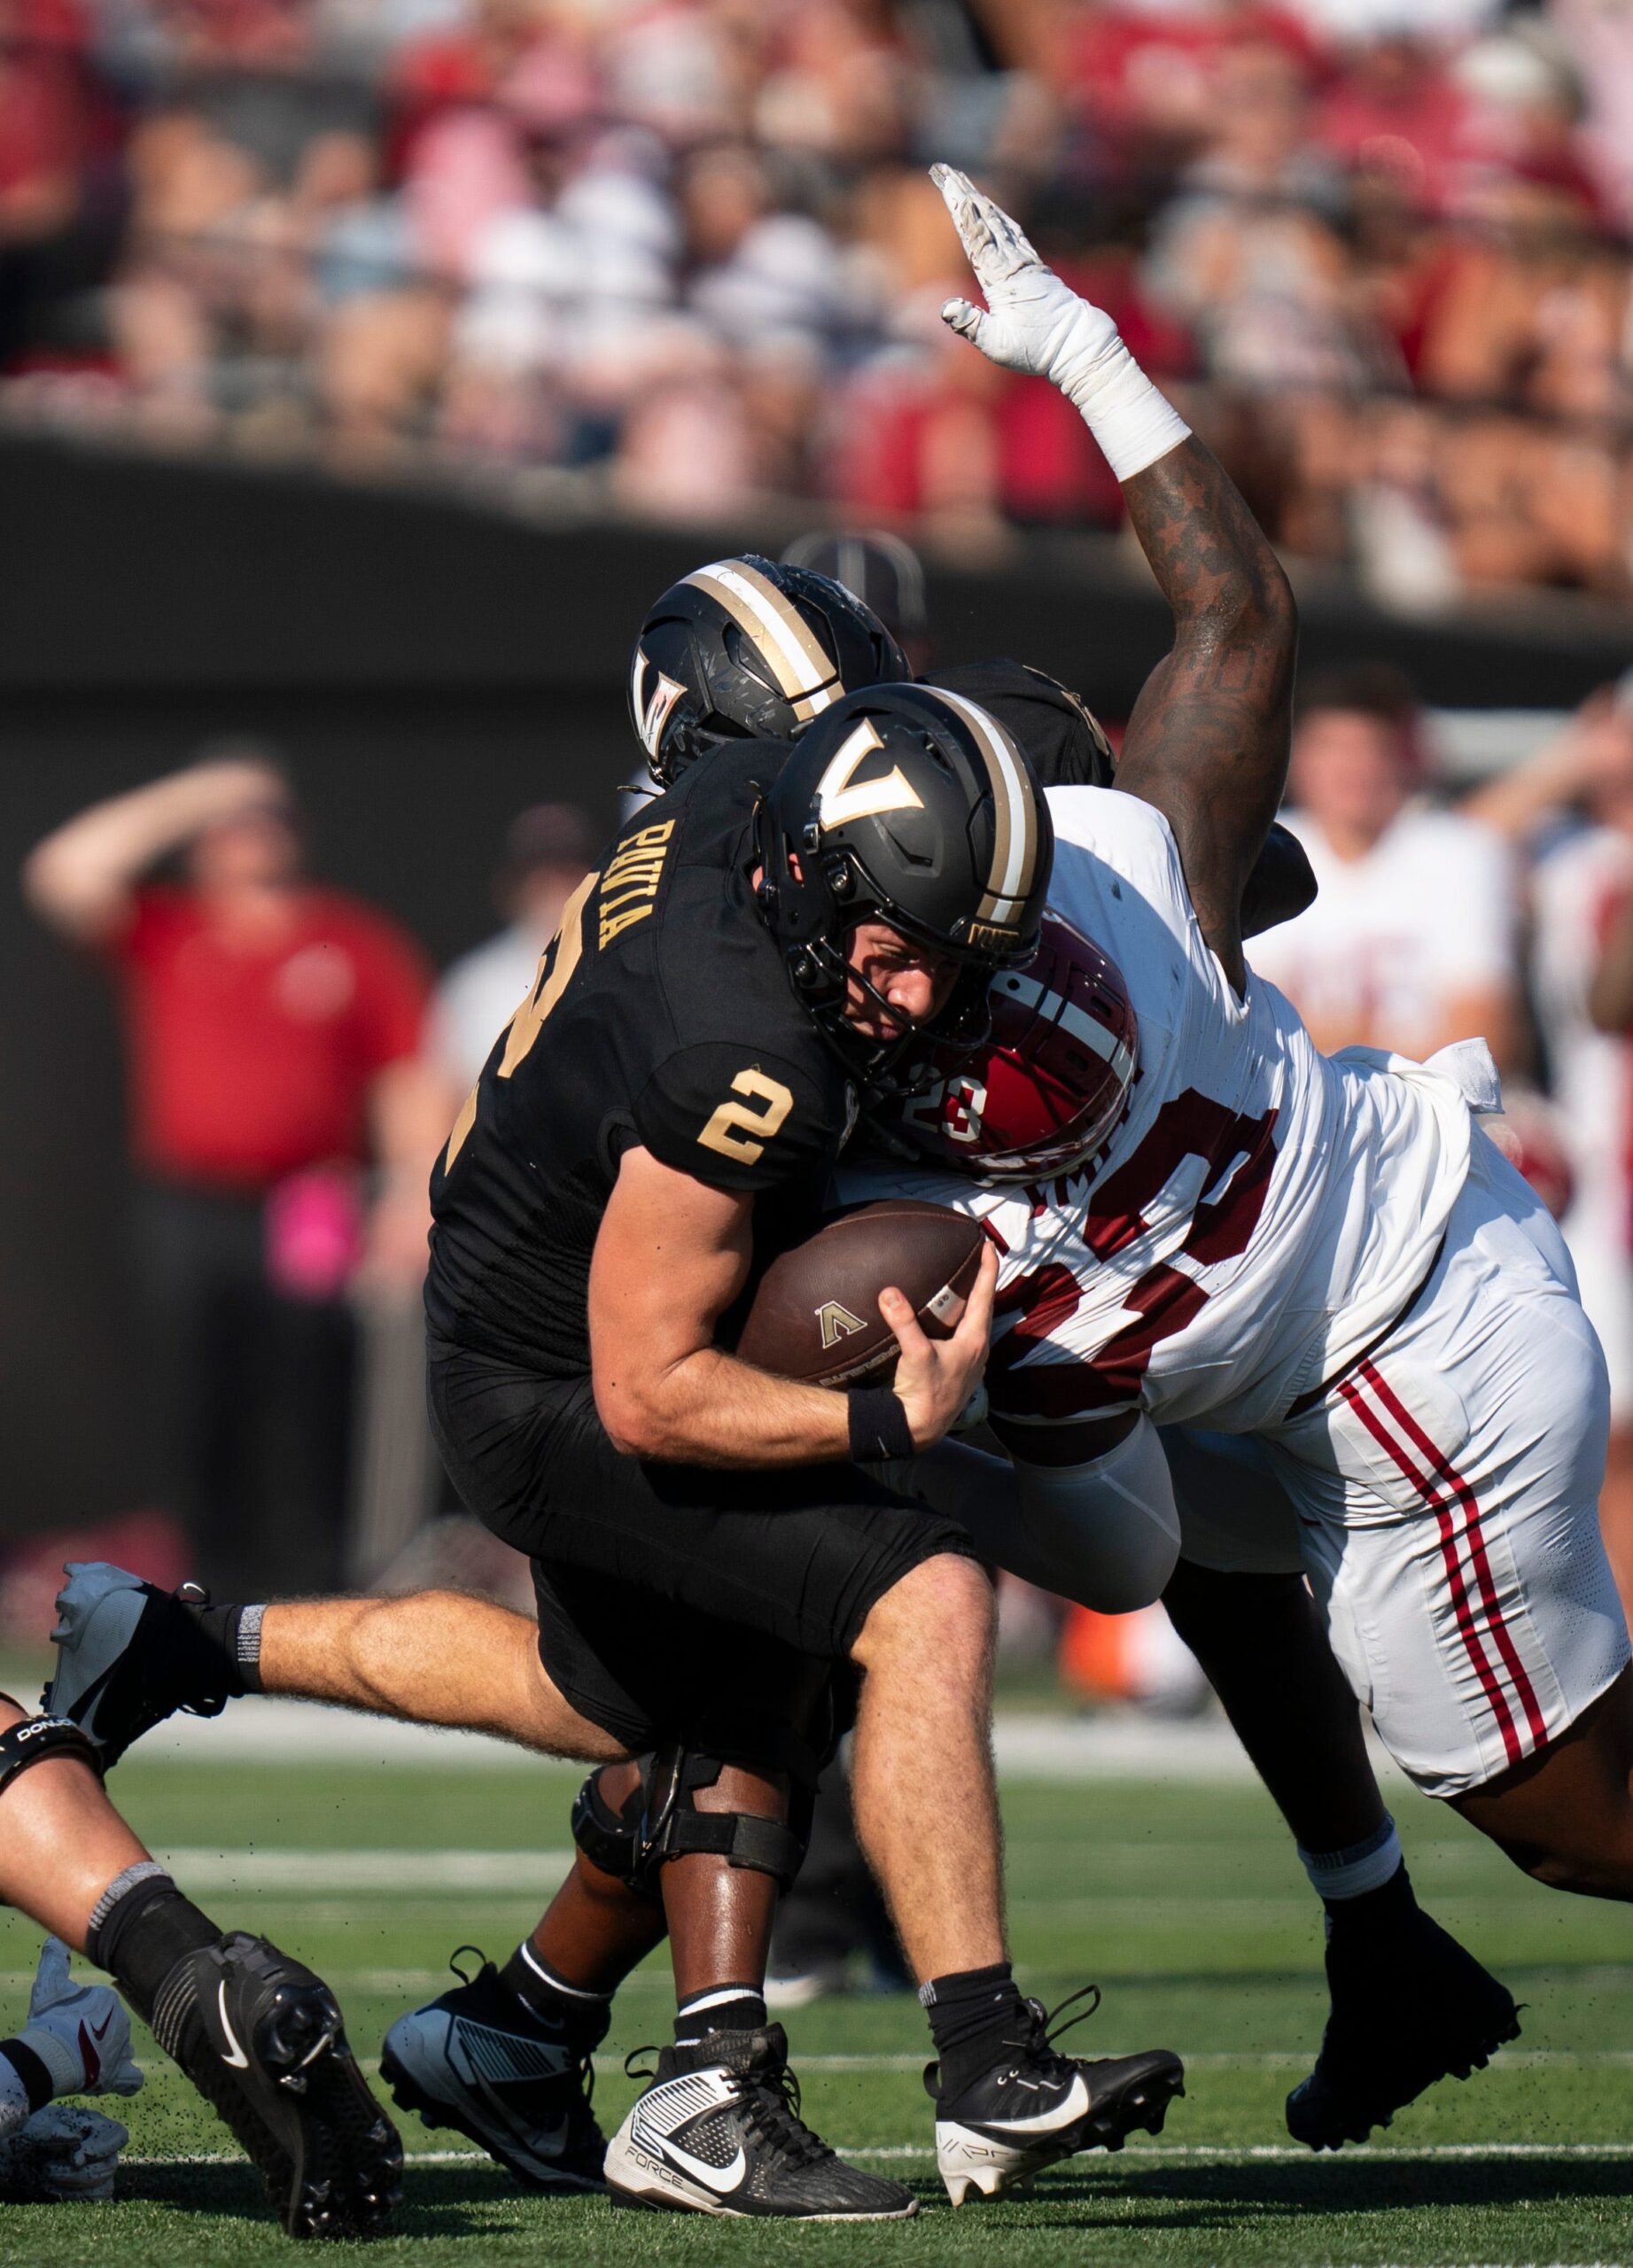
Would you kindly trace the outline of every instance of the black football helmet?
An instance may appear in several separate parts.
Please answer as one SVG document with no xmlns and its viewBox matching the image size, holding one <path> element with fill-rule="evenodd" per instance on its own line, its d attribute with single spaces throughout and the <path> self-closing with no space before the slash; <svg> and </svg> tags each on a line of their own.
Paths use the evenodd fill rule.
<svg viewBox="0 0 1633 2268">
<path fill-rule="evenodd" d="M 897 682 L 848 693 L 794 744 L 756 811 L 760 913 L 783 949 L 792 986 L 821 1031 L 853 1070 L 878 1087 L 903 1051 L 926 1038 L 974 1045 L 988 1029 L 987 987 L 996 967 L 1026 963 L 1036 948 L 1053 859 L 1053 832 L 1046 802 L 1028 762 L 1001 725 L 970 700 L 933 686 Z M 862 983 L 847 963 L 846 936 L 859 922 L 875 919 L 965 966 L 951 1000 L 929 1026 L 907 1023 L 878 994 L 873 1004 L 902 1029 L 888 1042 L 864 1037 L 844 1018 L 851 984 Z"/>
<path fill-rule="evenodd" d="M 630 713 L 655 781 L 665 788 L 692 763 L 726 739 L 793 740 L 851 688 L 911 676 L 910 666 L 893 638 L 867 605 L 828 576 L 750 554 L 701 566 L 670 588 L 647 613 L 631 659 Z"/>
</svg>

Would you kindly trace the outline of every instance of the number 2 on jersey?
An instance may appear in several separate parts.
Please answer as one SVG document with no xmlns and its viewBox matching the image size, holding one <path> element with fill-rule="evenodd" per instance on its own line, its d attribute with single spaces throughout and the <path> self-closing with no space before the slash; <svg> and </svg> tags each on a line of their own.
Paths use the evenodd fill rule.
<svg viewBox="0 0 1633 2268">
<path fill-rule="evenodd" d="M 753 1164 L 762 1155 L 766 1145 L 779 1130 L 793 1108 L 794 1097 L 789 1088 L 755 1068 L 745 1068 L 732 1080 L 733 1092 L 748 1099 L 723 1102 L 716 1108 L 697 1138 L 700 1145 L 741 1162 Z"/>
</svg>

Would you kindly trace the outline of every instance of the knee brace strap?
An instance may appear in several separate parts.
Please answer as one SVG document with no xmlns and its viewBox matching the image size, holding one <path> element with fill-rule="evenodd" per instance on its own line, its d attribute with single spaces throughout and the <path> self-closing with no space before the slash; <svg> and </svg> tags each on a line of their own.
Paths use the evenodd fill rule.
<svg viewBox="0 0 1633 2268">
<path fill-rule="evenodd" d="M 695 1799 L 697 1790 L 716 1784 L 727 1760 L 674 1745 L 655 1752 L 644 1775 L 646 1806 L 641 1821 L 637 1882 L 656 1886 L 658 1869 L 666 1860 L 695 1853 L 724 1857 L 729 1865 L 769 1873 L 784 1891 L 790 1887 L 802 1863 L 809 1834 L 810 1801 L 802 1787 L 796 1790 L 792 1810 L 804 1828 L 749 1813 L 698 1810 Z"/>
<path fill-rule="evenodd" d="M 98 1750 L 88 1736 L 70 1719 L 42 1715 L 30 1718 L 0 1733 L 0 1794 L 18 1775 L 35 1764 L 56 1757 L 72 1757 L 87 1765 L 101 1778 L 102 1766 Z"/>
<path fill-rule="evenodd" d="M 759 1815 L 739 1813 L 705 1812 L 688 1807 L 673 1814 L 666 1833 L 652 1854 L 659 1863 L 670 1858 L 699 1852 L 725 1857 L 730 1866 L 764 1872 L 774 1877 L 784 1892 L 791 1886 L 805 1856 L 805 1842 L 791 1827 Z"/>
</svg>

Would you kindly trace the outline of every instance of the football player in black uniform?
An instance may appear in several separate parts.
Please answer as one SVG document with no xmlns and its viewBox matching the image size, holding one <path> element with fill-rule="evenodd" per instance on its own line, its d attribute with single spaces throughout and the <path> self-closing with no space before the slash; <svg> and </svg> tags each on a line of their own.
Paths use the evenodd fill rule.
<svg viewBox="0 0 1633 2268">
<path fill-rule="evenodd" d="M 949 2189 L 996 2191 L 1079 2148 L 1159 2124 L 1181 2070 L 1164 2052 L 1087 2064 L 1061 2055 L 1011 1981 L 1001 1933 L 997 1833 L 988 1740 L 992 1596 L 960 1527 L 890 1493 L 865 1468 L 938 1438 L 961 1410 L 984 1363 L 994 1269 L 988 1266 L 952 1340 L 929 1343 L 897 1293 L 881 1303 L 903 1347 L 894 1386 L 838 1394 L 772 1379 L 734 1361 L 716 1336 L 746 1282 L 755 1243 L 801 1232 L 854 1120 L 859 1092 L 927 1032 L 976 1029 L 994 967 L 1030 952 L 1050 868 L 1046 807 L 1003 730 L 968 703 L 901 685 L 826 701 L 799 742 L 725 749 L 637 818 L 572 904 L 533 992 L 496 1046 L 433 1178 L 431 1402 L 442 1451 L 467 1502 L 535 1559 L 542 1668 L 524 1675 L 502 1611 L 447 1599 L 454 1662 L 439 1658 L 426 1600 L 197 1610 L 101 1570 L 69 1584 L 57 1697 L 115 1750 L 161 1713 L 253 1684 L 503 1730 L 562 1751 L 641 1759 L 586 1789 L 579 1833 L 605 1883 L 662 1902 L 680 1996 L 676 2037 L 607 2155 L 615 2200 L 710 2212 L 894 2218 L 914 2210 L 910 2192 L 841 2164 L 797 2118 L 780 2030 L 766 2025 L 760 1989 L 775 1891 L 797 1867 L 802 1812 L 836 1726 L 832 1672 L 861 1672 L 855 1756 L 859 1820 L 920 1978 L 939 2054 L 939 2137 Z M 823 694 L 789 607 L 772 641 L 802 700 Z M 730 594 L 759 623 L 774 590 L 739 572 Z M 542 1975 L 548 2001 L 597 2001 L 573 1975 Z"/>
</svg>

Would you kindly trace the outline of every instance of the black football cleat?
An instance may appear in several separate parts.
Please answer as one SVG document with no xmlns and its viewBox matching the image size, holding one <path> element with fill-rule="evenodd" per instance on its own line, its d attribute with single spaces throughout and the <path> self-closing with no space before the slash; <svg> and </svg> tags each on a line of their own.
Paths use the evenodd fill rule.
<svg viewBox="0 0 1633 2268">
<path fill-rule="evenodd" d="M 1287 2097 L 1286 2113 L 1288 2132 L 1314 2150 L 1338 2149 L 1347 2142 L 1360 2142 L 1443 2077 L 1466 2078 L 1502 2045 L 1520 2036 L 1519 2008 L 1507 1990 L 1444 1930 L 1417 1907 L 1383 1945 L 1337 1930 L 1329 1938 L 1326 1960 L 1332 2008 L 1315 2069 Z"/>
<path fill-rule="evenodd" d="M 171 1594 L 107 1563 L 67 1563 L 64 1571 L 69 1579 L 56 1601 L 59 1619 L 51 1635 L 58 1651 L 57 1669 L 42 1698 L 45 1712 L 72 1719 L 97 1744 L 107 1769 L 146 1731 L 179 1710 L 206 1717 L 219 1715 L 229 1696 L 228 1666 L 199 1627 L 195 1609 L 208 1604 L 208 1594 L 191 1583 Z"/>
<path fill-rule="evenodd" d="M 1052 2045 L 1058 2033 L 1094 2013 L 1100 2000 L 1099 1989 L 1091 1985 L 1048 2014 L 1035 2000 L 1024 2002 L 1025 2024 L 1006 2046 L 1006 2057 L 953 2096 L 941 2092 L 937 2065 L 927 2066 L 924 2085 L 937 2105 L 936 2132 L 938 2170 L 955 2208 L 972 2196 L 991 2200 L 1028 2184 L 1038 2171 L 1077 2152 L 1095 2148 L 1119 2151 L 1131 2131 L 1161 2132 L 1171 2101 L 1185 2093 L 1183 2063 L 1171 2051 L 1157 2050 L 1124 2057 L 1089 2060 L 1068 2057 Z M 1092 1992 L 1090 2005 L 1062 2024 L 1055 2021 L 1077 2000 Z"/>
<path fill-rule="evenodd" d="M 758 2031 L 712 2032 L 697 2043 L 663 2048 L 649 2083 L 608 2147 L 604 2175 L 614 2207 L 692 2212 L 711 2216 L 833 2221 L 903 2219 L 917 2212 L 917 2202 L 908 2188 L 846 2163 L 802 2121 L 797 2082 L 788 2069 L 786 2036 L 779 2024 Z"/>
<path fill-rule="evenodd" d="M 475 2140 L 524 2186 L 545 2193 L 600 2192 L 606 2140 L 593 2113 L 593 2051 L 607 2031 L 610 2008 L 605 2000 L 589 2003 L 583 2018 L 556 2026 L 534 2015 L 504 1985 L 494 1963 L 485 1961 L 474 1978 L 454 1968 L 462 1984 L 394 2022 L 385 2038 L 380 2069 L 399 2108 L 418 2114 L 425 2126 L 452 2128 Z"/>
<path fill-rule="evenodd" d="M 401 2194 L 402 2154 L 396 2132 L 375 2100 L 347 2045 L 338 2003 L 319 1977 L 264 1940 L 237 1931 L 179 1961 L 160 1987 L 151 2012 L 142 2009 L 157 2039 L 237 2136 L 263 2179 L 273 2210 L 292 2238 L 329 2240 L 370 2237 L 384 2233 Z"/>
</svg>

